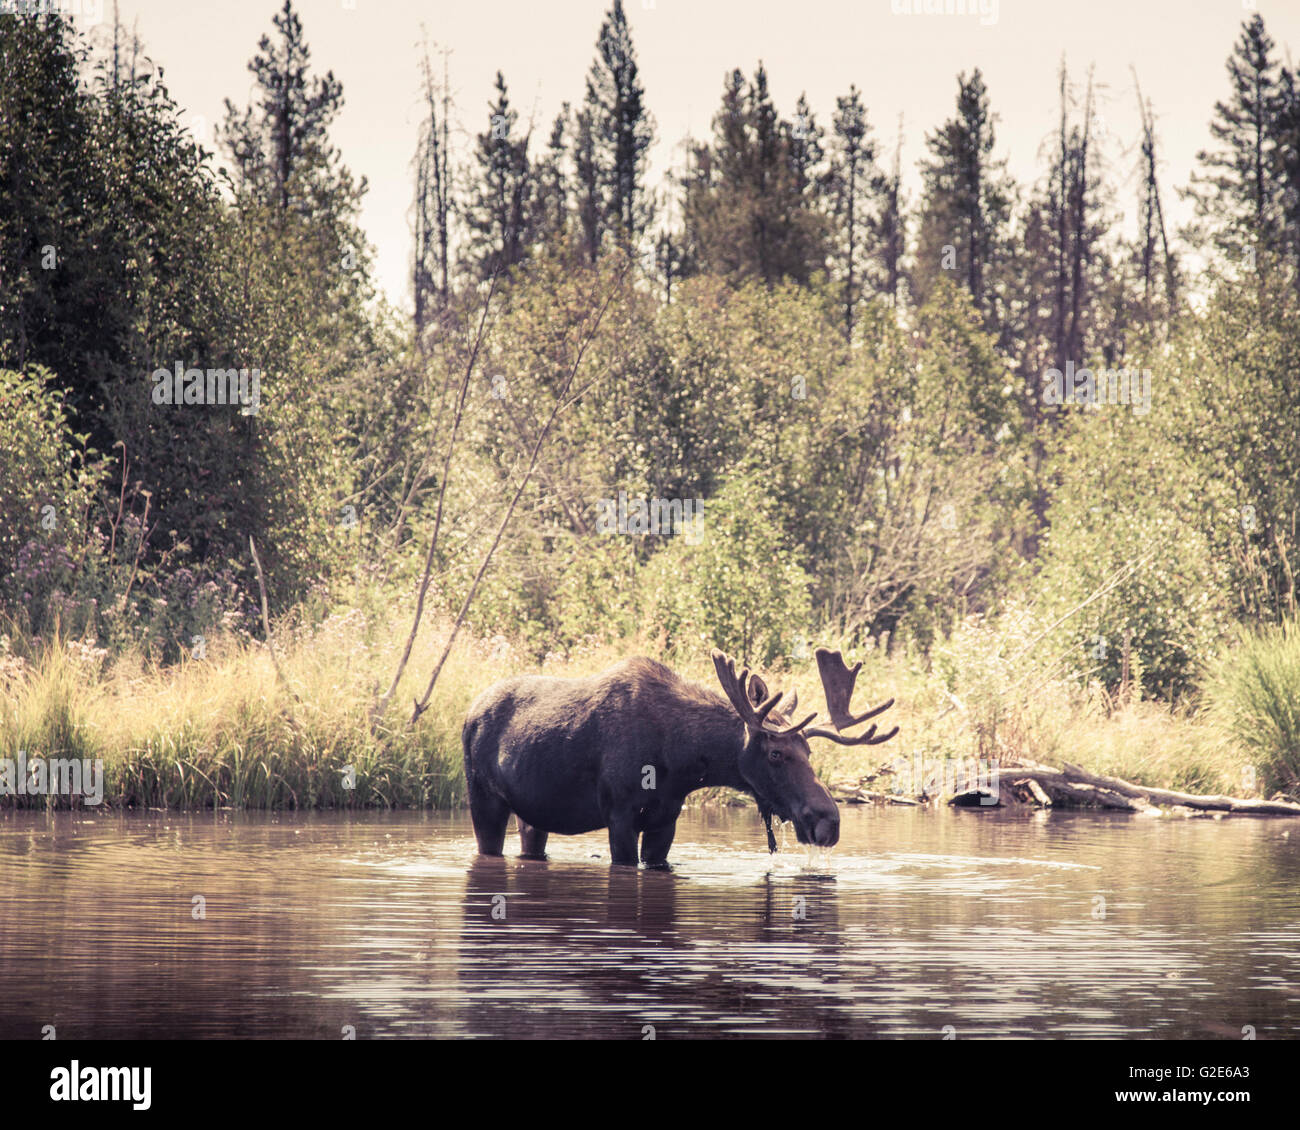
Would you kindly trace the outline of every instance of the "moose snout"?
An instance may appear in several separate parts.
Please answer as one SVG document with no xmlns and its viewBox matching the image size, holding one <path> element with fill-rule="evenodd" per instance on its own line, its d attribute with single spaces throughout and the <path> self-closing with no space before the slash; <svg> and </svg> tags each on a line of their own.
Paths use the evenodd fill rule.
<svg viewBox="0 0 1300 1130">
<path fill-rule="evenodd" d="M 813 839 L 816 846 L 827 847 L 834 846 L 838 841 L 840 833 L 840 824 L 838 811 L 820 818 L 815 827 Z"/>
<path fill-rule="evenodd" d="M 799 838 L 802 842 L 809 843 L 819 847 L 831 847 L 837 843 L 840 835 L 840 820 L 838 808 L 828 795 L 825 803 L 807 807 L 803 812 L 797 826 L 803 833 Z"/>
</svg>

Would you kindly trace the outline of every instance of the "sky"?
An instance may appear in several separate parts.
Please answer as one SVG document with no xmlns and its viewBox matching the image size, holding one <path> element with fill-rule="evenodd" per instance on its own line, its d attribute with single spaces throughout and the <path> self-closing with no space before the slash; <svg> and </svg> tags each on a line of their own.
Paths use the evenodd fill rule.
<svg viewBox="0 0 1300 1130">
<path fill-rule="evenodd" d="M 1057 71 L 1063 56 L 1079 84 L 1094 64 L 1110 164 L 1105 178 L 1128 217 L 1135 216 L 1138 115 L 1131 66 L 1155 110 L 1162 149 L 1162 194 L 1173 223 L 1189 218 L 1174 189 L 1187 183 L 1198 150 L 1207 147 L 1213 102 L 1228 95 L 1225 63 L 1245 18 L 1260 10 L 1283 58 L 1300 51 L 1300 0 L 964 0 L 969 13 L 910 13 L 914 0 L 625 0 L 648 103 L 658 126 L 649 179 L 658 186 L 686 136 L 707 137 L 726 74 L 737 66 L 749 75 L 761 59 L 779 112 L 788 117 L 804 91 L 820 124 L 828 128 L 836 99 L 854 83 L 862 93 L 878 143 L 892 156 L 902 114 L 904 185 L 917 200 L 924 137 L 954 112 L 957 72 L 982 68 L 997 121 L 998 150 L 1017 180 L 1033 181 L 1040 172 L 1039 152 L 1057 120 Z M 296 0 L 315 67 L 340 79 L 346 101 L 331 134 L 350 169 L 370 183 L 361 222 L 376 253 L 378 283 L 395 305 L 409 307 L 411 163 L 420 121 L 419 64 L 423 36 L 437 49 L 447 48 L 464 154 L 474 134 L 485 129 L 496 70 L 502 70 L 522 120 L 533 116 L 540 145 L 563 101 L 580 102 L 602 19 L 612 0 Z M 226 0 L 200 4 L 163 0 L 119 0 L 120 18 L 140 39 L 196 133 L 210 142 L 227 96 L 242 107 L 253 94 L 247 63 L 281 3 L 277 0 Z M 82 26 L 93 24 L 99 0 L 60 0 Z M 95 34 L 107 34 L 113 0 L 104 0 L 104 17 Z"/>
</svg>

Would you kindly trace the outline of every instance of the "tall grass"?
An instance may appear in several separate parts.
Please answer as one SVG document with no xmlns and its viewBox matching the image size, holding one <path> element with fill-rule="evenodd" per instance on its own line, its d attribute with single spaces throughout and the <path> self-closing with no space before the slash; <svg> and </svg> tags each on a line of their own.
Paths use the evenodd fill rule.
<svg viewBox="0 0 1300 1130">
<path fill-rule="evenodd" d="M 1066 762 L 1142 785 L 1202 793 L 1254 796 L 1258 787 L 1249 770 L 1250 756 L 1229 736 L 1187 705 L 1114 696 L 1094 680 L 1079 676 L 1063 660 L 1061 638 L 1042 633 L 1039 619 L 1027 610 L 1012 611 L 992 620 L 975 617 L 958 624 L 925 655 L 901 649 L 888 657 L 867 652 L 856 692 L 864 706 L 892 696 L 898 700 L 887 717 L 902 730 L 889 744 L 864 749 L 828 746 L 815 752 L 814 762 L 825 777 L 859 779 L 885 766 L 905 765 L 911 782 L 918 762 L 928 775 L 943 779 L 937 768 L 947 761 L 1011 764 L 1019 758 L 1059 766 Z M 891 778 L 878 776 L 874 788 L 887 786 Z"/>
<path fill-rule="evenodd" d="M 206 657 L 160 668 L 129 652 L 115 660 L 91 646 L 57 637 L 38 644 L 0 631 L 0 756 L 103 758 L 108 805 L 164 808 L 452 807 L 465 800 L 459 730 L 473 697 L 503 675 L 540 670 L 503 642 L 462 637 L 444 669 L 429 709 L 414 728 L 407 725 L 411 704 L 446 637 L 446 624 L 423 628 L 403 683 L 379 730 L 371 732 L 371 709 L 379 689 L 390 680 L 408 626 L 401 616 L 351 609 L 314 626 L 280 627 L 277 641 L 282 679 L 262 645 L 233 637 L 208 640 Z M 1254 763 L 1267 790 L 1295 791 L 1300 765 L 1300 640 L 1294 627 L 1246 639 L 1215 675 L 1217 709 L 1204 715 L 1154 702 L 1114 703 L 1097 685 L 1060 676 L 1049 655 L 1039 670 L 1022 657 L 1033 626 L 1004 619 L 956 631 L 928 657 L 904 648 L 849 653 L 849 661 L 864 660 L 854 701 L 861 707 L 895 697 L 885 725 L 902 729 L 886 746 L 844 747 L 814 740 L 814 765 L 825 779 L 862 779 L 886 763 L 1024 757 L 1057 765 L 1064 761 L 1152 786 L 1250 796 L 1258 790 L 1246 769 Z M 655 653 L 645 640 L 631 640 L 544 663 L 547 674 L 587 675 L 626 655 Z M 808 655 L 768 674 L 772 687 L 798 688 L 803 701 L 818 706 L 821 695 L 814 660 Z M 717 679 L 704 651 L 673 663 L 682 675 L 708 687 Z M 0 804 L 46 805 L 45 797 L 8 797 Z"/>
<path fill-rule="evenodd" d="M 0 667 L 0 756 L 103 758 L 106 797 L 112 804 L 160 808 L 247 807 L 251 808 L 449 806 L 460 803 L 463 793 L 459 729 L 471 699 L 495 677 L 474 640 L 456 650 L 443 673 L 434 705 L 414 729 L 396 708 L 379 732 L 371 733 L 370 713 L 375 682 L 390 671 L 397 640 L 389 625 L 372 626 L 351 612 L 290 638 L 282 656 L 283 683 L 263 648 L 231 638 L 209 640 L 206 658 L 166 668 L 145 665 L 131 653 L 112 663 L 75 641 L 53 639 Z M 446 637 L 437 629 L 426 631 L 401 702 L 411 702 L 422 670 L 419 661 Z M 45 805 L 44 797 L 12 797 L 7 803 Z"/>
<path fill-rule="evenodd" d="M 1207 696 L 1213 718 L 1253 758 L 1265 795 L 1277 793 L 1300 799 L 1300 623 L 1294 620 L 1239 636 L 1235 646 L 1215 663 L 1207 681 Z"/>
</svg>

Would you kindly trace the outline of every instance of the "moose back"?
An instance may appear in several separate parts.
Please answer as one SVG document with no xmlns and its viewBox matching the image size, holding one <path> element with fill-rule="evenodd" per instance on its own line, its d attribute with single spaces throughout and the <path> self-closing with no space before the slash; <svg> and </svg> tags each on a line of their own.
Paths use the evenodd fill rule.
<svg viewBox="0 0 1300 1130">
<path fill-rule="evenodd" d="M 793 822 L 800 843 L 831 846 L 839 839 L 838 807 L 811 769 L 809 738 L 819 736 L 844 745 L 878 744 L 894 736 L 898 728 L 877 736 L 875 725 L 852 738 L 843 732 L 883 712 L 893 700 L 855 717 L 849 704 L 860 664 L 848 669 L 840 652 L 819 647 L 816 657 L 830 718 L 830 727 L 814 727 L 815 713 L 793 723 L 797 694 L 782 708 L 783 692 L 770 693 L 762 678 L 746 669 L 737 675 L 735 661 L 716 649 L 711 653 L 722 693 L 685 680 L 661 663 L 642 657 L 626 659 L 589 678 L 519 676 L 497 682 L 473 703 L 463 728 L 462 741 L 472 820 L 480 853 L 502 855 L 509 816 L 516 814 L 524 857 L 544 858 L 548 834 L 579 834 L 607 827 L 613 864 L 636 866 L 639 857 L 649 867 L 665 867 L 683 801 L 695 789 L 722 785 L 753 795 L 766 824 L 769 850 L 775 850 L 771 817 Z"/>
</svg>

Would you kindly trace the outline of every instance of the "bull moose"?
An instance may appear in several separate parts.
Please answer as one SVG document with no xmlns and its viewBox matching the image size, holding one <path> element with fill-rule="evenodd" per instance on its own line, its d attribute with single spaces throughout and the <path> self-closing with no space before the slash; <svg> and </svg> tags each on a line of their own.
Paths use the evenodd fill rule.
<svg viewBox="0 0 1300 1130">
<path fill-rule="evenodd" d="M 877 736 L 876 725 L 853 737 L 843 732 L 889 709 L 894 699 L 855 717 L 849 705 L 861 662 L 849 669 L 840 652 L 818 647 L 815 655 L 832 725 L 812 727 L 816 712 L 791 724 L 798 698 L 778 708 L 783 692 L 769 694 L 765 681 L 714 648 L 712 658 L 723 694 L 680 678 L 669 667 L 644 657 L 628 658 L 591 677 L 569 678 L 526 675 L 501 680 L 473 703 L 461 734 L 473 827 L 480 854 L 501 856 L 510 813 L 517 815 L 523 857 L 544 859 L 548 834 L 574 835 L 607 827 L 613 865 L 637 866 L 638 855 L 648 867 L 664 868 L 685 796 L 702 787 L 725 786 L 753 795 L 766 825 L 769 851 L 776 851 L 771 816 L 794 823 L 799 843 L 832 847 L 840 836 L 837 804 L 812 771 L 808 739 L 819 736 L 843 745 L 879 744 L 896 735 L 898 728 Z"/>
</svg>

